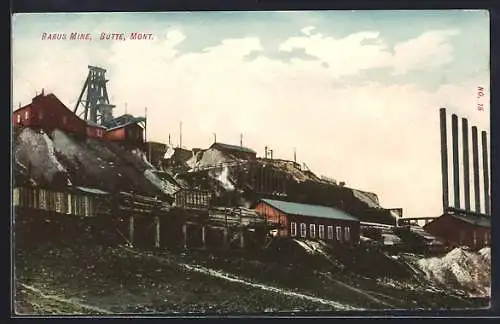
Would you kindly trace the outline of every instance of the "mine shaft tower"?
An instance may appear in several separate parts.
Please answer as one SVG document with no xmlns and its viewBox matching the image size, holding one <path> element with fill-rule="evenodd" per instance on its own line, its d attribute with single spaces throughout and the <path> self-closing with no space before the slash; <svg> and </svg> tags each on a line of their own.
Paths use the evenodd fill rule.
<svg viewBox="0 0 500 324">
<path fill-rule="evenodd" d="M 88 65 L 89 72 L 81 92 L 74 108 L 74 113 L 86 121 L 96 124 L 103 125 L 113 119 L 113 115 L 112 111 L 115 105 L 110 104 L 106 84 L 110 80 L 106 80 L 105 76 L 106 70 L 102 68 Z M 84 94 L 86 94 L 84 99 Z"/>
</svg>

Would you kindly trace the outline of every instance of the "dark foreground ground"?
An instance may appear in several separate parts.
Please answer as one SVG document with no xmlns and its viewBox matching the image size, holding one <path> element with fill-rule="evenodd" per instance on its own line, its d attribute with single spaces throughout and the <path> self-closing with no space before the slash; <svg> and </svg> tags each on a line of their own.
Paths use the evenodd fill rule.
<svg viewBox="0 0 500 324">
<path fill-rule="evenodd" d="M 338 311 L 349 311 L 363 309 L 438 309 L 486 307 L 485 302 L 452 295 L 428 285 L 417 278 L 394 273 L 372 275 L 354 268 L 340 270 L 311 256 L 305 256 L 292 262 L 282 257 L 278 260 L 269 254 L 245 255 L 240 253 L 192 251 L 188 254 L 178 251 L 133 249 L 123 246 L 109 246 L 90 244 L 66 245 L 41 244 L 16 250 L 15 261 L 15 314 L 92 314 L 131 313 L 202 313 L 206 314 L 235 313 Z"/>
</svg>

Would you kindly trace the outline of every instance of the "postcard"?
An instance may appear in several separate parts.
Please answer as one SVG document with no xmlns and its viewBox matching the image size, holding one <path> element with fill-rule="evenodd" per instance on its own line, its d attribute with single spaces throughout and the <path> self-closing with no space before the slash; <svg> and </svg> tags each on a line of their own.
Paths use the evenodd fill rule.
<svg viewBox="0 0 500 324">
<path fill-rule="evenodd" d="M 327 11 L 218 11 L 118 13 L 15 13 L 12 20 L 12 234 L 13 250 L 12 315 L 21 316 L 203 315 L 254 314 L 262 315 L 343 314 L 375 310 L 486 309 L 491 303 L 491 260 L 489 12 L 485 10 Z"/>
</svg>

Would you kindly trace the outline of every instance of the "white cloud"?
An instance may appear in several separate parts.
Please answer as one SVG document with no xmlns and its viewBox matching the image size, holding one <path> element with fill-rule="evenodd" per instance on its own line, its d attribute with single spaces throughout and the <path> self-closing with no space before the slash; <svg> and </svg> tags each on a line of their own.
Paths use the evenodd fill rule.
<svg viewBox="0 0 500 324">
<path fill-rule="evenodd" d="M 460 33 L 456 30 L 442 30 L 440 31 L 432 31 L 424 33 L 416 38 L 410 40 L 406 42 L 396 44 L 394 48 L 395 53 L 392 59 L 392 66 L 394 69 L 395 74 L 404 74 L 408 71 L 414 69 L 421 69 L 433 67 L 438 67 L 452 61 L 453 57 L 452 52 L 453 50 L 451 46 L 447 41 L 450 36 L 458 35 Z"/>
<path fill-rule="evenodd" d="M 316 27 L 312 26 L 308 26 L 303 28 L 302 27 L 301 31 L 303 34 L 310 35 L 312 31 L 316 29 Z"/>
<path fill-rule="evenodd" d="M 378 32 L 374 31 L 366 31 L 355 33 L 343 38 L 328 37 L 320 33 L 310 33 L 315 28 L 311 26 L 301 30 L 306 36 L 291 37 L 280 45 L 280 49 L 284 51 L 290 51 L 296 48 L 304 49 L 307 54 L 314 56 L 325 62 L 330 66 L 332 73 L 336 76 L 353 75 L 363 70 L 375 68 L 392 68 L 395 74 L 404 74 L 411 70 L 419 70 L 427 68 L 440 66 L 449 62 L 453 59 L 451 46 L 447 43 L 448 37 L 459 34 L 457 30 L 442 30 L 427 32 L 413 39 L 395 44 L 394 53 L 391 53 Z"/>
<path fill-rule="evenodd" d="M 50 89 L 68 105 L 75 102 L 86 76 L 88 63 L 100 65 L 108 69 L 109 89 L 113 103 L 118 105 L 116 115 L 123 113 L 125 101 L 131 114 L 142 115 L 148 106 L 148 139 L 167 142 L 169 132 L 174 143 L 178 142 L 179 122 L 183 121 L 183 145 L 190 147 L 208 147 L 215 131 L 220 142 L 239 143 L 239 134 L 244 133 L 243 143 L 262 154 L 265 145 L 274 149 L 274 157 L 292 159 L 295 146 L 299 162 L 307 163 L 315 172 L 346 181 L 351 186 L 376 192 L 385 206 L 403 207 L 408 216 L 430 216 L 439 214 L 441 208 L 438 107 L 445 106 L 488 130 L 489 90 L 484 100 L 486 112 L 476 111 L 476 86 L 488 84 L 489 74 L 460 84 L 443 85 L 434 93 L 409 85 L 384 85 L 374 82 L 361 86 L 334 87 L 332 82 L 338 74 L 356 74 L 360 70 L 389 64 L 398 71 L 429 66 L 421 57 L 432 57 L 439 62 L 445 62 L 449 51 L 442 56 L 432 49 L 442 50 L 444 35 L 428 34 L 398 45 L 394 57 L 388 52 L 376 32 L 361 32 L 339 40 L 317 34 L 306 37 L 291 38 L 281 46 L 285 51 L 299 46 L 331 65 L 328 70 L 317 61 L 295 59 L 288 63 L 263 57 L 248 62 L 244 56 L 263 49 L 259 38 L 231 39 L 197 53 L 180 54 L 175 46 L 187 38 L 181 31 L 165 31 L 167 38 L 137 43 L 130 41 L 118 42 L 106 50 L 84 44 L 57 42 L 50 43 L 14 41 L 14 101 L 29 102 L 36 89 Z M 412 49 L 422 46 L 424 56 L 413 56 Z M 333 76 L 331 71 L 341 71 Z"/>
</svg>

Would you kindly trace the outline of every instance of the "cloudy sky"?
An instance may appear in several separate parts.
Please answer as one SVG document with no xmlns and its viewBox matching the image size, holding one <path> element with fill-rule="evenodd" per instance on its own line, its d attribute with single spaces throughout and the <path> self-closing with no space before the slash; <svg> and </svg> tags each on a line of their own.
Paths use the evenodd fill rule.
<svg viewBox="0 0 500 324">
<path fill-rule="evenodd" d="M 141 116 L 148 107 L 148 140 L 167 142 L 170 133 L 173 144 L 179 143 L 179 122 L 183 125 L 183 147 L 209 147 L 216 132 L 218 141 L 237 145 L 242 132 L 244 145 L 252 148 L 262 156 L 266 145 L 273 149 L 276 158 L 292 159 L 296 147 L 298 162 L 307 164 L 315 173 L 346 182 L 348 186 L 377 193 L 384 208 L 403 207 L 405 216 L 435 216 L 441 213 L 441 183 L 438 108 L 443 107 L 489 132 L 489 20 L 487 11 L 305 11 L 301 12 L 210 12 L 55 14 L 20 14 L 13 17 L 13 109 L 30 102 L 37 91 L 54 92 L 68 107 L 73 108 L 86 78 L 88 64 L 107 68 L 108 89 L 112 103 L 116 105 L 115 116 L 126 112 Z M 102 32 L 117 33 L 145 32 L 153 34 L 153 40 L 99 41 Z M 92 33 L 92 41 L 41 40 L 44 33 Z M 484 97 L 478 98 L 478 86 L 485 87 Z M 484 104 L 484 111 L 477 111 L 478 102 Z"/>
</svg>

